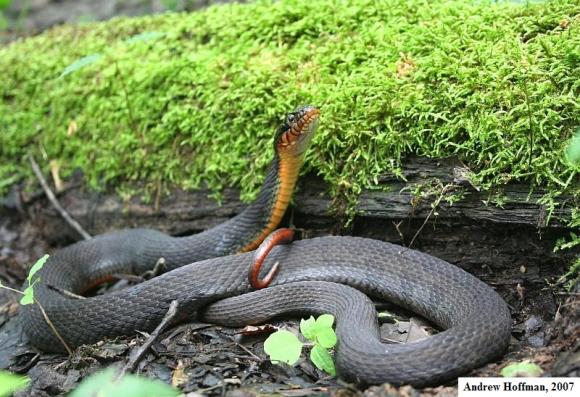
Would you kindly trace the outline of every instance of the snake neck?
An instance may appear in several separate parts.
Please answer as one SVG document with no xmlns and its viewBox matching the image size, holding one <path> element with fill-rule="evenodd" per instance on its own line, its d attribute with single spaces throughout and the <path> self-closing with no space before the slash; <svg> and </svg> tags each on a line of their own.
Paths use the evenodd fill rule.
<svg viewBox="0 0 580 397">
<path fill-rule="evenodd" d="M 189 263 L 215 257 L 254 250 L 278 225 L 282 219 L 290 201 L 298 176 L 302 162 L 302 156 L 294 156 L 277 153 L 271 164 L 263 184 L 256 200 L 236 216 L 213 228 L 194 235 L 175 238 L 170 241 L 164 239 L 159 243 L 148 241 L 144 249 L 149 253 L 153 262 L 160 256 L 165 257 L 168 268 L 174 268 Z"/>
<path fill-rule="evenodd" d="M 289 204 L 297 180 L 302 162 L 302 156 L 284 156 L 276 155 L 276 159 L 272 163 L 266 177 L 256 201 L 245 210 L 240 216 L 244 219 L 246 214 L 257 220 L 256 224 L 254 236 L 249 237 L 246 244 L 240 249 L 240 253 L 256 249 L 260 244 L 271 232 L 275 230 L 281 221 Z"/>
</svg>

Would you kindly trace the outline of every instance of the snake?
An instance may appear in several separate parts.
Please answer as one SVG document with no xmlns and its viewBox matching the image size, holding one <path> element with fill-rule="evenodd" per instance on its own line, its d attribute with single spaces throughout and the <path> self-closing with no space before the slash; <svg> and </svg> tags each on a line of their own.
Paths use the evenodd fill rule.
<svg viewBox="0 0 580 397">
<path fill-rule="evenodd" d="M 176 237 L 151 229 L 129 229 L 106 233 L 55 251 L 33 278 L 36 304 L 23 306 L 21 312 L 25 332 L 32 344 L 43 351 L 58 352 L 110 338 L 135 335 L 136 331 L 150 332 L 162 321 L 173 301 L 177 301 L 178 309 L 177 322 L 197 317 L 208 322 L 229 326 L 258 324 L 280 316 L 330 313 L 335 316 L 338 342 L 334 352 L 338 377 L 365 386 L 387 382 L 397 385 L 409 384 L 418 387 L 444 383 L 498 358 L 506 351 L 511 335 L 511 318 L 507 304 L 491 287 L 460 268 L 433 256 L 405 247 L 378 240 L 349 236 L 329 236 L 301 240 L 273 247 L 264 260 L 265 269 L 280 264 L 277 273 L 268 288 L 254 290 L 248 280 L 248 269 L 254 257 L 254 251 L 279 224 L 289 204 L 304 156 L 317 128 L 320 112 L 315 106 L 302 106 L 287 114 L 274 135 L 274 156 L 256 199 L 241 212 L 225 222 L 198 234 Z M 376 310 L 371 298 L 395 303 L 428 319 L 443 331 L 434 335 L 408 344 L 392 344 L 381 340 Z M 82 298 L 76 296 L 123 273 L 141 274 L 152 269 L 162 257 L 165 262 L 166 272 L 136 285 L 104 294 Z"/>
</svg>

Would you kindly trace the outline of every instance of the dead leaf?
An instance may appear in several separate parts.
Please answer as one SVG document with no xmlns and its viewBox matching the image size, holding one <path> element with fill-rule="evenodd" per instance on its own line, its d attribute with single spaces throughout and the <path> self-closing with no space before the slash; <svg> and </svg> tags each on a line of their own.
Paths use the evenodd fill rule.
<svg viewBox="0 0 580 397">
<path fill-rule="evenodd" d="M 409 324 L 410 324 L 408 333 L 408 337 L 406 343 L 408 343 L 420 340 L 430 336 L 430 333 L 426 331 L 433 328 L 426 322 L 416 317 L 411 317 Z"/>
<path fill-rule="evenodd" d="M 78 128 L 77 124 L 75 120 L 72 120 L 69 124 L 67 130 L 67 137 L 70 137 L 75 134 L 78 129 Z"/>
<path fill-rule="evenodd" d="M 265 325 L 255 326 L 249 325 L 244 328 L 240 331 L 236 333 L 241 334 L 245 336 L 251 336 L 260 335 L 273 332 L 277 330 L 277 328 L 271 325 L 267 324 Z"/>
<path fill-rule="evenodd" d="M 53 180 L 55 187 L 56 192 L 62 192 L 63 188 L 63 183 L 59 175 L 60 167 L 59 162 L 56 160 L 51 160 L 49 164 L 50 170 Z"/>
<path fill-rule="evenodd" d="M 397 61 L 396 65 L 397 75 L 400 78 L 406 77 L 406 76 L 410 75 L 415 68 L 416 66 L 415 62 L 412 60 L 408 54 L 400 53 L 400 55 L 401 59 Z"/>
<path fill-rule="evenodd" d="M 184 369 L 185 367 L 182 360 L 178 360 L 178 362 L 177 366 L 174 371 L 172 376 L 171 385 L 176 388 L 177 388 L 181 385 L 185 384 L 188 380 L 189 378 L 185 372 Z"/>
</svg>

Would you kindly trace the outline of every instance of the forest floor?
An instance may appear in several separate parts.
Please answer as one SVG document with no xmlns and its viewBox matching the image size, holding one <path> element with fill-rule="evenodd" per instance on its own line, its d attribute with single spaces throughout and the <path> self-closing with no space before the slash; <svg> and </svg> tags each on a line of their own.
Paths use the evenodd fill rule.
<svg viewBox="0 0 580 397">
<path fill-rule="evenodd" d="M 568 290 L 558 279 L 568 268 L 572 254 L 552 253 L 556 239 L 569 235 L 569 229 L 561 225 L 544 224 L 545 208 L 538 209 L 539 198 L 530 193 L 528 183 L 510 192 L 510 198 L 521 198 L 498 205 L 481 205 L 487 194 L 471 191 L 466 200 L 455 204 L 449 211 L 441 210 L 435 227 L 425 227 L 417 241 L 418 248 L 462 267 L 498 290 L 512 310 L 513 328 L 509 350 L 502 359 L 471 372 L 465 376 L 499 376 L 501 369 L 512 363 L 527 360 L 541 366 L 546 376 L 580 376 L 580 285 Z M 337 394 L 359 396 L 452 396 L 458 394 L 455 384 L 417 390 L 407 386 L 399 388 L 384 385 L 361 389 L 325 375 L 304 358 L 294 367 L 271 364 L 262 348 L 268 328 L 251 332 L 194 322 L 167 329 L 138 364 L 135 373 L 158 379 L 177 387 L 187 395 L 218 395 L 241 396 L 268 395 L 301 396 Z M 45 354 L 27 345 L 18 321 L 19 298 L 17 294 L 0 289 L 0 368 L 31 377 L 31 387 L 16 396 L 56 396 L 66 394 L 88 375 L 112 365 L 122 366 L 147 337 L 120 338 L 77 349 L 72 356 Z M 30 266 L 39 257 L 74 242 L 70 228 L 53 220 L 59 217 L 41 193 L 34 193 L 25 204 L 0 196 L 0 282 L 9 287 L 20 289 Z M 202 230 L 235 214 L 242 207 L 239 201 L 229 201 L 226 193 L 222 206 L 204 203 L 193 205 L 191 200 L 177 204 L 154 206 L 137 204 L 128 211 L 141 217 L 136 223 L 108 207 L 109 201 L 96 205 L 89 196 L 74 196 L 69 205 L 90 209 L 82 224 L 91 224 L 94 234 L 112 229 L 139 225 L 153 227 L 174 234 Z M 398 180 L 390 186 L 391 196 L 385 197 L 382 191 L 363 193 L 360 203 L 367 216 L 356 219 L 348 233 L 399 243 L 408 243 L 431 210 L 430 201 L 411 207 L 408 186 Z M 21 28 L 32 33 L 56 23 L 89 18 L 95 20 L 109 17 L 85 10 L 83 6 L 96 1 L 39 1 L 51 6 L 37 9 L 15 0 L 7 15 L 16 22 L 24 15 L 29 16 Z M 566 66 L 571 56 L 558 36 L 571 37 L 574 30 L 566 27 L 576 19 L 560 17 L 551 21 L 549 14 L 544 13 L 541 24 L 529 24 L 534 28 L 524 41 L 530 54 L 543 54 L 544 48 L 551 48 L 547 65 Z M 314 179 L 311 191 L 298 197 L 294 221 L 305 237 L 342 232 L 342 221 L 326 216 L 328 200 L 319 200 L 324 187 Z M 429 334 L 433 330 L 411 314 L 380 303 L 379 309 L 392 311 L 395 320 L 381 325 L 381 336 L 386 340 L 406 343 Z M 447 184 L 454 170 L 418 167 L 412 175 L 436 175 Z M 537 108 L 552 115 L 564 115 L 563 106 L 554 101 L 548 105 L 538 102 Z M 99 3 L 99 10 L 132 15 L 143 13 L 138 9 L 104 7 Z M 272 322 L 272 327 L 298 328 L 297 319 Z M 491 61 L 489 78 L 490 84 L 503 81 L 503 76 L 495 76 L 497 65 Z M 475 98 L 478 119 L 485 113 L 484 103 L 496 104 Z M 111 1 L 105 3 L 142 7 L 143 1 Z M 29 53 L 14 70 L 28 70 L 23 65 L 40 65 L 29 60 Z M 515 113 L 514 120 L 528 119 L 529 104 L 520 110 L 524 116 Z M 201 207 L 212 216 L 212 222 L 197 218 Z M 17 36 L 0 32 L 0 44 Z M 24 74 L 31 76 L 54 71 L 47 68 Z M 471 18 L 465 18 L 459 26 L 464 33 Z M 75 99 L 82 84 L 71 83 Z M 48 57 L 41 51 L 42 60 L 62 60 L 61 56 Z M 519 78 L 528 82 L 528 64 Z M 14 142 L 23 134 L 25 129 L 15 129 Z M 150 106 L 144 106 L 145 119 L 150 122 Z M 516 98 L 525 94 L 506 85 Z M 455 64 L 451 58 L 441 63 L 452 69 Z M 506 70 L 512 81 L 514 69 L 510 63 Z M 507 45 L 504 54 L 522 48 Z M 215 1 L 178 2 L 204 5 Z M 58 99 L 62 94 L 39 90 Z M 190 87 L 185 80 L 180 82 L 189 95 Z M 543 62 L 531 66 L 543 72 Z M 503 96 L 489 88 L 490 97 Z M 531 99 L 546 97 L 532 92 Z M 24 12 L 16 5 L 20 3 L 28 7 Z M 563 123 L 555 119 L 558 132 Z M 567 71 L 553 74 L 569 77 Z M 257 89 L 251 82 L 248 93 Z M 118 134 L 116 120 L 112 131 Z M 195 208 L 184 215 L 186 207 Z M 494 26 L 503 26 L 494 18 Z M 237 191 L 228 197 L 240 197 Z M 474 35 L 481 35 L 479 25 Z M 56 128 L 44 128 L 49 131 L 60 131 Z M 504 125 L 513 126 L 509 118 Z M 441 74 L 440 66 L 432 68 Z M 44 94 L 34 97 L 44 100 Z M 118 283 L 127 286 L 126 279 Z M 560 141 L 547 139 L 550 144 Z"/>
<path fill-rule="evenodd" d="M 138 364 L 135 373 L 158 379 L 177 387 L 188 395 L 220 395 L 241 396 L 270 395 L 299 396 L 328 394 L 378 396 L 455 396 L 458 388 L 453 384 L 417 390 L 408 386 L 399 388 L 384 385 L 361 389 L 329 377 L 314 367 L 307 359 L 303 359 L 294 367 L 271 364 L 263 350 L 263 344 L 268 332 L 279 327 L 298 331 L 298 323 L 295 319 L 270 323 L 271 327 L 255 330 L 226 328 L 197 322 L 188 323 L 169 329 L 160 336 Z M 147 335 L 111 340 L 77 349 L 72 356 L 44 354 L 22 343 L 23 337 L 17 318 L 19 303 L 17 294 L 0 290 L 0 367 L 28 375 L 32 381 L 32 387 L 16 396 L 52 396 L 63 395 L 76 387 L 78 382 L 90 374 L 112 365 L 122 365 L 133 351 L 142 345 Z M 557 310 L 549 315 L 536 315 L 524 298 L 519 305 L 510 304 L 514 323 L 509 351 L 501 360 L 474 371 L 466 376 L 499 376 L 500 370 L 508 364 L 527 360 L 541 366 L 547 375 L 560 376 L 578 376 L 580 372 L 580 307 L 578 290 L 566 291 L 561 284 L 550 291 L 556 298 Z M 10 287 L 19 288 L 25 279 L 28 266 L 37 258 L 71 242 L 46 237 L 42 217 L 36 218 L 17 212 L 0 218 L 0 280 Z M 406 343 L 425 336 L 433 330 L 428 325 L 410 314 L 379 303 L 377 308 L 394 313 L 394 319 L 381 325 L 382 339 L 397 343 Z M 49 204 L 44 200 L 39 200 L 34 206 L 49 211 Z M 123 280 L 108 288 L 117 288 L 128 283 Z"/>
</svg>

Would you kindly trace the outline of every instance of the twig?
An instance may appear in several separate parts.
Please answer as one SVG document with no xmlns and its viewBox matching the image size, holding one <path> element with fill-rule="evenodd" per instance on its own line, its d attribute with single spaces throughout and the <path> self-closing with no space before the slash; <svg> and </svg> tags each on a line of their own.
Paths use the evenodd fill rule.
<svg viewBox="0 0 580 397">
<path fill-rule="evenodd" d="M 57 199 L 55 195 L 50 188 L 40 169 L 39 166 L 31 155 L 29 158 L 32 168 L 42 187 L 47 197 L 51 203 L 59 213 L 71 227 L 77 231 L 85 240 L 91 239 L 91 235 L 85 231 L 79 223 L 72 218 L 60 204 Z"/>
<path fill-rule="evenodd" d="M 431 217 L 438 207 L 441 201 L 445 196 L 446 193 L 448 192 L 449 188 L 453 188 L 453 185 L 449 184 L 445 186 L 444 186 L 439 196 L 432 205 L 431 211 L 429 213 L 423 223 L 417 231 L 413 237 L 411 241 L 408 246 L 411 249 L 416 239 L 422 231 Z"/>
<path fill-rule="evenodd" d="M 173 300 L 168 309 L 166 314 L 159 324 L 139 349 L 135 350 L 131 355 L 128 362 L 126 364 L 119 372 L 115 380 L 117 380 L 123 377 L 127 371 L 132 372 L 145 353 L 169 324 L 177 312 L 178 302 L 177 300 Z"/>
<path fill-rule="evenodd" d="M 404 242 L 404 234 L 401 232 L 400 227 L 403 222 L 403 220 L 402 220 L 398 222 L 397 223 L 393 222 L 392 223 L 394 226 L 402 242 Z"/>
<path fill-rule="evenodd" d="M 45 320 L 55 335 L 63 345 L 67 351 L 70 357 L 71 355 L 72 357 L 73 351 L 72 350 L 65 341 L 58 331 L 55 326 L 50 319 L 45 310 L 39 302 L 35 299 L 34 300 L 35 302 L 38 306 Z"/>
<path fill-rule="evenodd" d="M 61 295 L 75 299 L 80 299 L 78 300 L 87 299 L 84 296 L 75 294 L 75 293 L 69 291 L 52 285 L 47 285 L 47 288 L 51 289 L 61 294 Z"/>
<path fill-rule="evenodd" d="M 202 394 L 202 395 L 209 391 L 211 391 L 219 388 L 224 386 L 225 384 L 221 381 L 215 385 L 209 387 L 204 389 L 199 389 L 196 391 Z"/>
<path fill-rule="evenodd" d="M 238 347 L 243 350 L 248 354 L 254 359 L 260 362 L 264 361 L 263 360 L 246 347 L 244 346 L 240 343 L 235 340 L 235 338 L 230 336 L 230 340 Z"/>
<path fill-rule="evenodd" d="M 65 341 L 58 331 L 55 326 L 50 319 L 43 306 L 39 303 L 37 299 L 33 297 L 33 300 L 40 310 L 45 320 L 51 329 L 54 334 L 64 346 L 69 356 L 73 354 L 72 350 Z M 23 295 L 25 294 L 21 291 L 8 287 L 4 285 L 0 285 L 0 288 L 8 290 L 18 294 Z"/>
<path fill-rule="evenodd" d="M 11 291 L 22 295 L 23 293 L 23 292 L 7 286 L 3 284 L 1 284 L 0 288 L 5 289 L 9 291 Z"/>
</svg>

